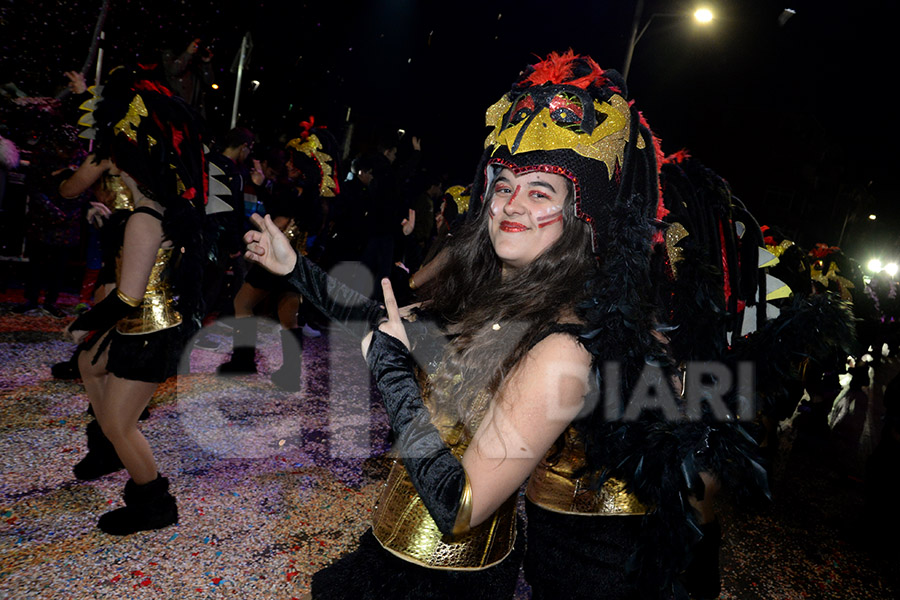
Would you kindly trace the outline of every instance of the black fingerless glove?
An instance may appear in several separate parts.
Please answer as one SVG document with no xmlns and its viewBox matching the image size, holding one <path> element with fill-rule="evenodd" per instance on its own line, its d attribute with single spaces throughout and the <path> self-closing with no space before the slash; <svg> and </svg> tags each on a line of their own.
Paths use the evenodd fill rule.
<svg viewBox="0 0 900 600">
<path fill-rule="evenodd" d="M 386 316 L 386 311 L 381 305 L 325 273 L 324 271 L 304 256 L 298 256 L 297 264 L 292 272 L 285 276 L 289 285 L 307 299 L 318 309 L 351 335 L 361 338 L 376 327 Z"/>
<path fill-rule="evenodd" d="M 414 372 L 414 361 L 406 347 L 397 339 L 376 329 L 367 356 L 367 362 L 382 396 L 403 462 L 414 486 L 440 531 L 445 534 L 457 535 L 468 530 L 471 514 L 471 491 L 464 468 L 443 441 L 436 427 L 431 423 L 429 410 L 425 407 Z"/>
<path fill-rule="evenodd" d="M 117 288 L 108 294 L 104 299 L 89 310 L 78 316 L 69 328 L 73 331 L 104 331 L 110 328 L 123 318 L 129 315 L 136 307 L 134 301 L 128 302 L 120 295 Z"/>
</svg>

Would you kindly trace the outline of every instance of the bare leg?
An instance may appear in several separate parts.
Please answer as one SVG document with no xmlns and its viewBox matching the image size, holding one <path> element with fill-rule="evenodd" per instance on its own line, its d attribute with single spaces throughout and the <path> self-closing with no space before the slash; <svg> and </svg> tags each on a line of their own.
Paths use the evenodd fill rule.
<svg viewBox="0 0 900 600">
<path fill-rule="evenodd" d="M 291 292 L 282 293 L 278 301 L 277 311 L 280 323 L 283 329 L 288 330 L 294 329 L 298 327 L 298 314 L 301 301 L 301 295 Z"/>
<path fill-rule="evenodd" d="M 158 474 L 157 466 L 148 442 L 137 427 L 138 417 L 149 402 L 158 385 L 157 383 L 128 380 L 109 374 L 102 400 L 94 406 L 96 417 L 104 433 L 113 444 L 120 459 L 136 484 L 140 485 L 155 480 Z"/>
<path fill-rule="evenodd" d="M 254 308 L 269 295 L 269 291 L 257 288 L 245 282 L 241 287 L 235 297 L 234 302 L 235 318 L 245 318 L 252 317 Z"/>
<path fill-rule="evenodd" d="M 88 352 L 81 352 L 78 357 L 78 365 L 82 380 L 91 405 L 96 409 L 95 403 L 102 401 L 107 377 L 106 362 L 107 364 L 108 349 L 105 349 L 102 355 L 95 360 L 98 350 L 103 344 L 108 333 L 97 342 L 92 350 Z"/>
</svg>

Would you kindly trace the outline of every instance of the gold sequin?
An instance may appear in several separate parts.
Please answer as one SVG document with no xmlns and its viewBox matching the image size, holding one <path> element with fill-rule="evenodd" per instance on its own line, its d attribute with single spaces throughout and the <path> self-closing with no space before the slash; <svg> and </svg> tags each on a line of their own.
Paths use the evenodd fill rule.
<svg viewBox="0 0 900 600">
<path fill-rule="evenodd" d="M 151 271 L 143 298 L 132 314 L 118 321 L 116 328 L 119 333 L 127 335 L 136 335 L 150 333 L 178 326 L 182 321 L 182 316 L 175 308 L 174 293 L 168 281 L 167 271 L 174 249 L 170 248 L 160 248 Z M 120 278 L 122 265 L 120 252 L 117 262 L 117 282 Z"/>
<path fill-rule="evenodd" d="M 336 196 L 337 183 L 334 180 L 332 167 L 333 159 L 329 154 L 321 151 L 323 147 L 320 141 L 316 135 L 312 134 L 305 138 L 294 138 L 287 143 L 287 147 L 295 149 L 309 156 L 315 160 L 321 170 L 322 178 L 319 188 L 320 195 L 324 197 L 332 197 Z"/>
<path fill-rule="evenodd" d="M 522 128 L 528 126 L 519 142 L 514 154 L 543 150 L 569 149 L 584 157 L 600 161 L 607 165 L 608 177 L 612 178 L 617 164 L 623 164 L 625 147 L 630 134 L 630 108 L 624 98 L 616 94 L 607 102 L 593 101 L 593 108 L 607 117 L 589 134 L 580 134 L 570 129 L 558 126 L 547 108 L 543 108 L 530 121 L 526 119 L 514 125 L 509 125 L 503 129 L 503 116 L 511 104 L 505 97 L 488 109 L 486 117 L 495 128 L 486 139 L 485 146 L 505 146 L 511 151 Z M 638 146 L 645 141 L 640 137 Z"/>
<path fill-rule="evenodd" d="M 582 471 L 586 461 L 584 445 L 575 429 L 569 425 L 563 436 L 563 446 L 560 452 L 552 448 L 531 475 L 526 490 L 526 497 L 537 505 L 554 512 L 583 515 L 639 515 L 648 512 L 647 507 L 640 503 L 634 495 L 627 490 L 624 483 L 614 478 L 609 479 L 597 490 L 591 488 L 586 477 L 575 475 Z M 547 457 L 554 455 L 552 463 Z"/>
<path fill-rule="evenodd" d="M 790 240 L 783 240 L 780 244 L 776 245 L 766 245 L 766 249 L 774 255 L 780 258 L 783 253 L 790 247 L 794 245 L 794 242 Z"/>
<path fill-rule="evenodd" d="M 148 116 L 148 112 L 140 95 L 136 95 L 129 105 L 129 109 L 125 117 L 114 126 L 114 135 L 124 133 L 132 142 L 137 143 L 137 133 L 134 128 L 140 124 L 140 118 Z"/>
<path fill-rule="evenodd" d="M 669 263 L 673 273 L 677 279 L 677 263 L 683 259 L 683 249 L 677 244 L 690 233 L 679 223 L 672 223 L 666 230 L 666 248 L 669 259 Z"/>
</svg>

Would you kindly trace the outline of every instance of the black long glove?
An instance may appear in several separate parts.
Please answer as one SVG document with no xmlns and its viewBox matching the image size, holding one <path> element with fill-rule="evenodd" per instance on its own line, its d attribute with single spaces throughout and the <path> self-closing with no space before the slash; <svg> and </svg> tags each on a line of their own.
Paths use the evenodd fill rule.
<svg viewBox="0 0 900 600">
<path fill-rule="evenodd" d="M 386 316 L 386 311 L 381 305 L 325 273 L 324 271 L 304 256 L 299 256 L 294 271 L 285 276 L 289 285 L 311 302 L 317 308 L 351 335 L 361 338 L 378 325 Z"/>
<path fill-rule="evenodd" d="M 72 324 L 69 329 L 73 331 L 105 331 L 135 310 L 135 305 L 127 303 L 120 295 L 117 289 L 111 292 L 100 302 L 86 312 L 81 314 Z"/>
<path fill-rule="evenodd" d="M 409 351 L 398 339 L 376 329 L 366 358 L 382 396 L 403 462 L 414 486 L 440 531 L 445 534 L 457 535 L 468 530 L 471 514 L 471 491 L 464 468 L 443 441 L 437 429 L 430 421 L 430 414 L 422 399 L 420 390 L 414 374 L 414 361 Z"/>
</svg>

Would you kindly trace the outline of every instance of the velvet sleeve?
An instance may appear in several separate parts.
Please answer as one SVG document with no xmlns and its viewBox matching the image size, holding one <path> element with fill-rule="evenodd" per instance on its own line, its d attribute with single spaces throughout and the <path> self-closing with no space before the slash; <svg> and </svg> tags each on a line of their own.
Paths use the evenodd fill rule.
<svg viewBox="0 0 900 600">
<path fill-rule="evenodd" d="M 429 410 L 424 404 L 414 372 L 414 359 L 401 341 L 376 329 L 367 356 L 367 361 L 383 399 L 396 440 L 397 447 L 415 488 L 441 532 L 445 534 L 458 534 L 468 529 L 471 496 L 463 466 L 442 440 L 436 427 L 431 423 Z"/>
<path fill-rule="evenodd" d="M 297 263 L 293 271 L 285 276 L 288 284 L 348 333 L 361 338 L 378 325 L 386 316 L 386 311 L 380 304 L 354 290 L 326 273 L 306 257 L 298 255 Z"/>
</svg>

